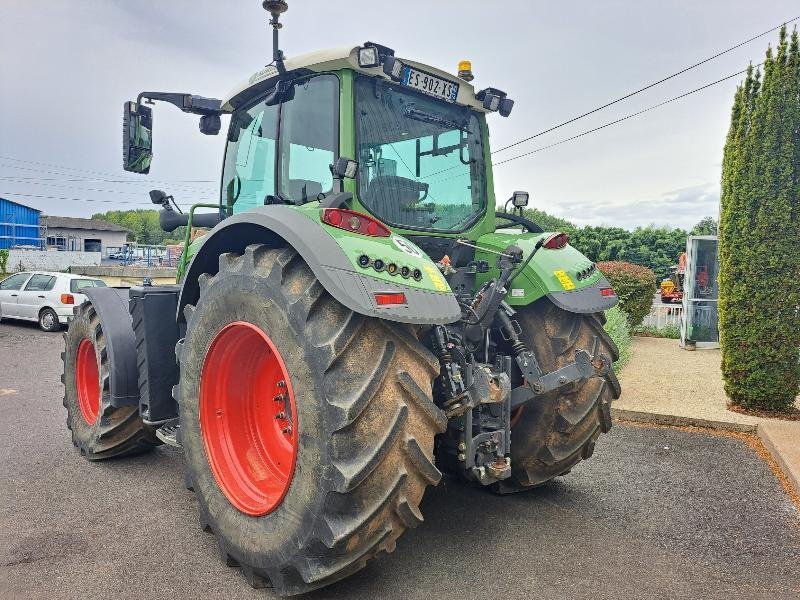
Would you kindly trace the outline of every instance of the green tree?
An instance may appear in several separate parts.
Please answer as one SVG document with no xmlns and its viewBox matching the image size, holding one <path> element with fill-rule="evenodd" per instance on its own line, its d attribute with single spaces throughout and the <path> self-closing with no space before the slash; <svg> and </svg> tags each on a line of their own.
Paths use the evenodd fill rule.
<svg viewBox="0 0 800 600">
<path fill-rule="evenodd" d="M 767 51 L 763 79 L 751 68 L 735 95 L 731 116 L 731 123 L 724 150 L 721 189 L 719 304 L 723 375 L 727 394 L 735 404 L 748 408 L 786 410 L 793 404 L 800 388 L 800 294 L 798 284 L 800 273 L 800 55 L 796 30 L 788 39 L 785 27 L 781 29 L 777 52 Z"/>
<path fill-rule="evenodd" d="M 710 216 L 705 216 L 690 230 L 690 235 L 696 236 L 701 235 L 717 235 L 718 231 L 718 225 L 716 220 Z"/>
<path fill-rule="evenodd" d="M 129 229 L 128 241 L 132 241 L 138 244 L 163 245 L 169 240 L 184 240 L 185 227 L 181 227 L 172 232 L 166 232 L 160 229 L 158 211 L 150 209 L 134 209 L 136 210 L 114 211 L 93 214 L 91 218 L 104 220 L 114 223 Z"/>
</svg>

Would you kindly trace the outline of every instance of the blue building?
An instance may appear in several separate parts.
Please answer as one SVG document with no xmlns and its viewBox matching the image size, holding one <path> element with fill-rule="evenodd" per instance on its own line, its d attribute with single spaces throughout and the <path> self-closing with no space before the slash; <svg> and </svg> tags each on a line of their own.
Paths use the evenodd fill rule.
<svg viewBox="0 0 800 600">
<path fill-rule="evenodd" d="M 44 243 L 41 235 L 40 222 L 40 211 L 4 198 L 0 198 L 0 249 L 7 249 L 21 246 L 42 248 Z"/>
</svg>

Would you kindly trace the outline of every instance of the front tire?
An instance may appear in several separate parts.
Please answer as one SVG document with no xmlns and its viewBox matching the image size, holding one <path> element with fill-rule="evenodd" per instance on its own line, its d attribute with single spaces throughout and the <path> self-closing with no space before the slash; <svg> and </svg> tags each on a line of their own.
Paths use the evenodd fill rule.
<svg viewBox="0 0 800 600">
<path fill-rule="evenodd" d="M 620 385 L 612 370 L 603 378 L 596 377 L 561 388 L 525 405 L 512 415 L 511 448 L 512 476 L 498 485 L 496 490 L 502 493 L 515 492 L 537 486 L 567 472 L 579 462 L 592 456 L 597 438 L 611 429 L 610 402 L 620 396 Z M 557 307 L 545 297 L 536 302 L 519 310 L 517 318 L 522 330 L 522 339 L 534 352 L 543 371 L 548 372 L 561 368 L 573 360 L 576 349 L 583 349 L 590 353 L 597 343 L 597 351 L 615 361 L 619 357 L 617 347 L 603 328 L 604 314 L 585 315 L 567 312 Z"/>
<path fill-rule="evenodd" d="M 444 430 L 447 420 L 431 399 L 432 382 L 438 373 L 438 361 L 420 343 L 410 329 L 354 313 L 332 298 L 293 248 L 272 249 L 258 244 L 249 246 L 243 255 L 228 253 L 220 256 L 218 275 L 201 275 L 198 306 L 186 306 L 187 332 L 177 351 L 181 376 L 174 393 L 180 405 L 182 444 L 186 452 L 187 480 L 198 496 L 201 525 L 216 534 L 224 560 L 231 566 L 240 566 L 253 587 L 272 586 L 278 594 L 293 595 L 323 587 L 355 572 L 382 551 L 391 552 L 403 531 L 423 521 L 419 507 L 426 485 L 436 484 L 442 476 L 432 462 L 434 435 Z M 220 473 L 219 456 L 235 456 L 227 471 L 245 478 L 242 490 L 257 490 L 262 479 L 271 477 L 278 490 L 259 499 L 237 494 L 235 480 Z M 232 415 L 223 398 L 235 381 L 244 382 L 238 396 L 251 408 Z M 279 375 L 254 378 L 248 372 L 267 372 L 267 346 L 273 349 L 285 370 Z M 231 428 L 251 432 L 251 440 L 233 439 L 229 445 L 213 432 L 225 429 L 226 414 Z M 267 442 L 276 431 L 290 441 L 295 454 L 271 451 Z M 280 426 L 279 431 L 258 420 L 265 414 Z M 273 400 L 286 389 L 293 403 Z M 223 421 L 222 427 L 202 426 L 215 417 Z M 250 353 L 235 349 L 240 344 L 250 344 Z M 244 361 L 257 366 L 232 370 Z M 271 476 L 261 467 L 276 466 Z M 225 341 L 231 330 L 240 332 Z M 241 356 L 226 363 L 224 357 Z"/>
<path fill-rule="evenodd" d="M 86 302 L 77 308 L 64 337 L 65 341 L 65 352 L 61 355 L 64 367 L 61 380 L 65 388 L 64 405 L 67 410 L 67 428 L 71 430 L 73 443 L 87 459 L 94 461 L 113 457 L 128 456 L 146 452 L 160 444 L 152 429 L 143 423 L 139 414 L 138 406 L 112 406 L 110 398 L 110 364 L 103 327 L 99 316 L 90 301 Z"/>
</svg>

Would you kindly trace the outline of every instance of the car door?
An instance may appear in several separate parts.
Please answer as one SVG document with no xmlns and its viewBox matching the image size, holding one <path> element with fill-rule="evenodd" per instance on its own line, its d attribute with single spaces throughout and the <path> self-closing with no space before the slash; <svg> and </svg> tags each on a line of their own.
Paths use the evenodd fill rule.
<svg viewBox="0 0 800 600">
<path fill-rule="evenodd" d="M 25 272 L 18 273 L 7 278 L 0 282 L 0 314 L 4 317 L 16 317 L 18 313 L 18 306 L 17 301 L 19 292 L 30 277 L 32 273 Z"/>
<path fill-rule="evenodd" d="M 40 273 L 34 273 L 20 292 L 17 299 L 17 317 L 27 319 L 34 320 L 38 319 L 40 309 L 47 303 L 48 292 L 53 289 L 57 278 L 53 275 Z"/>
</svg>

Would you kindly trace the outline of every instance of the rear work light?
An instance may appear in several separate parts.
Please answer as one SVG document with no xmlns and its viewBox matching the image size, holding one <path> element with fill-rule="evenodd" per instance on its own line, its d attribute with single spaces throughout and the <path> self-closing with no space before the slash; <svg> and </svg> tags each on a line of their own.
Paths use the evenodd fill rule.
<svg viewBox="0 0 800 600">
<path fill-rule="evenodd" d="M 563 248 L 567 245 L 569 239 L 567 233 L 559 233 L 553 234 L 545 239 L 542 244 L 543 247 L 551 250 L 555 250 Z"/>
<path fill-rule="evenodd" d="M 334 208 L 324 208 L 321 213 L 321 220 L 325 223 L 329 225 L 340 229 L 373 237 L 388 237 L 392 234 L 388 228 L 378 221 L 371 217 L 362 213 L 346 209 Z"/>
<path fill-rule="evenodd" d="M 62 304 L 68 305 L 72 305 L 75 303 L 73 294 L 66 294 L 66 293 L 60 295 L 60 300 Z"/>
<path fill-rule="evenodd" d="M 398 305 L 406 304 L 406 297 L 404 293 L 400 292 L 401 293 L 375 293 L 374 295 L 376 302 L 379 306 Z"/>
<path fill-rule="evenodd" d="M 600 291 L 601 296 L 607 297 L 611 297 L 615 295 L 614 289 L 610 288 L 601 288 Z"/>
</svg>

